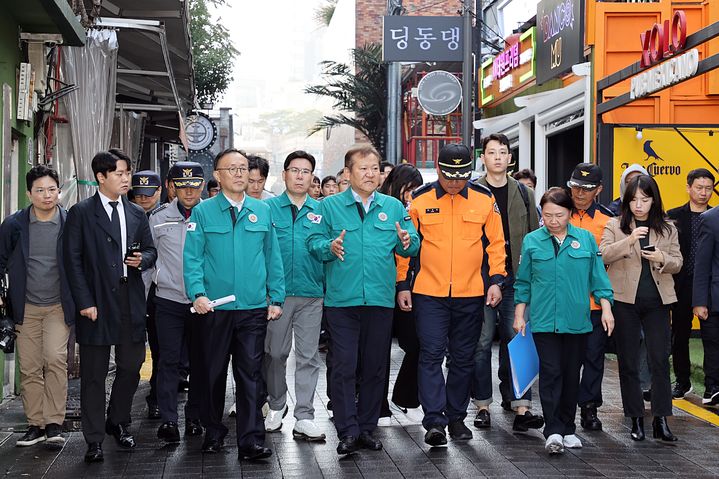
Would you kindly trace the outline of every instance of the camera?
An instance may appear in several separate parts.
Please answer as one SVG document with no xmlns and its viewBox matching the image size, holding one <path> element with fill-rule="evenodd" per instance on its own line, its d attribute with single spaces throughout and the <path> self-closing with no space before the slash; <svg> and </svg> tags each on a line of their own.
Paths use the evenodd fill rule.
<svg viewBox="0 0 719 479">
<path fill-rule="evenodd" d="M 7 317 L 3 317 L 0 321 L 0 348 L 4 353 L 9 354 L 14 352 L 14 346 L 16 335 L 14 327 L 14 323 L 12 319 Z"/>
</svg>

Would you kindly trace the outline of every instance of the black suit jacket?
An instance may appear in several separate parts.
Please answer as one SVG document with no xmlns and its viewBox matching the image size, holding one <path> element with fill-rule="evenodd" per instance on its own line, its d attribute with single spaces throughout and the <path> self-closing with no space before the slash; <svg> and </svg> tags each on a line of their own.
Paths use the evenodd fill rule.
<svg viewBox="0 0 719 479">
<path fill-rule="evenodd" d="M 121 245 L 121 238 L 113 233 L 108 215 L 102 205 L 98 193 L 72 207 L 68 214 L 64 232 L 65 263 L 72 293 L 77 308 L 76 333 L 78 343 L 92 345 L 111 345 L 121 343 L 121 318 L 118 291 L 124 266 L 117 259 L 117 252 Z M 141 272 L 153 266 L 157 257 L 147 218 L 142 208 L 131 203 L 123 195 L 122 200 L 125 215 L 128 246 L 134 242 L 140 242 L 142 257 L 140 269 L 128 267 L 128 283 L 133 342 L 145 341 L 146 319 L 146 301 Z M 98 316 L 96 322 L 79 315 L 80 310 L 97 306 Z M 122 259 L 126 254 L 122 251 Z"/>
<path fill-rule="evenodd" d="M 691 244 L 691 212 L 689 202 L 679 207 L 668 210 L 667 213 L 668 217 L 673 220 L 677 228 L 681 254 L 684 259 L 688 258 Z M 689 279 L 691 282 L 691 278 L 686 278 L 688 263 L 685 261 L 680 272 L 674 275 L 675 286 L 678 290 L 682 284 L 684 279 Z"/>
<path fill-rule="evenodd" d="M 27 267 L 29 256 L 29 237 L 30 209 L 32 205 L 18 211 L 5 219 L 0 227 L 0 274 L 7 273 L 9 278 L 8 294 L 15 324 L 23 324 L 26 295 Z M 63 261 L 63 234 L 67 213 L 64 208 L 58 206 L 60 217 L 60 232 L 57 242 L 56 252 L 58 265 L 62 307 L 66 324 L 70 326 L 75 322 L 75 310 Z"/>
<path fill-rule="evenodd" d="M 706 306 L 711 311 L 715 312 L 719 311 L 719 208 L 715 208 L 701 214 L 699 236 L 695 259 L 693 283 L 693 293 L 692 306 Z"/>
</svg>

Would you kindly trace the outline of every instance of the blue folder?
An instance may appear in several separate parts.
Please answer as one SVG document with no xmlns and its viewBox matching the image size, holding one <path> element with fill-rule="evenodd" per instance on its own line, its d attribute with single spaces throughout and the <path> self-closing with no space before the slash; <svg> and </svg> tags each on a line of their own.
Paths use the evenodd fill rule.
<svg viewBox="0 0 719 479">
<path fill-rule="evenodd" d="M 512 381 L 514 390 L 515 397 L 519 399 L 528 391 L 539 376 L 539 360 L 529 323 L 526 324 L 526 335 L 517 334 L 508 344 L 508 349 L 510 360 Z"/>
</svg>

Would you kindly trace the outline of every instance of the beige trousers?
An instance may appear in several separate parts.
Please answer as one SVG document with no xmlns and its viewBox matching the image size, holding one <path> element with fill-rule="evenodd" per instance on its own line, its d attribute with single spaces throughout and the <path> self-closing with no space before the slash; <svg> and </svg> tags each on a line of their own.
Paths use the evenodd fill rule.
<svg viewBox="0 0 719 479">
<path fill-rule="evenodd" d="M 64 320 L 62 304 L 42 307 L 26 303 L 24 316 L 22 325 L 16 325 L 17 335 L 16 341 L 20 373 L 21 394 L 25 412 L 29 425 L 43 427 L 50 423 L 62 425 L 65 419 L 68 382 L 67 375 L 67 346 L 70 330 Z"/>
</svg>

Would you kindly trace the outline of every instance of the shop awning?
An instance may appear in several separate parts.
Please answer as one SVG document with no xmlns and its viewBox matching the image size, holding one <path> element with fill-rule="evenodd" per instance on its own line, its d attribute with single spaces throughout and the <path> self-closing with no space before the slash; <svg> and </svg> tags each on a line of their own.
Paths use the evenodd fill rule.
<svg viewBox="0 0 719 479">
<path fill-rule="evenodd" d="M 83 46 L 85 42 L 85 30 L 75 16 L 67 0 L 25 0 L 4 2 L 23 32 L 37 34 L 62 34 L 63 44 L 70 46 Z"/>
<path fill-rule="evenodd" d="M 143 0 L 103 0 L 99 25 L 117 29 L 119 46 L 117 72 L 117 109 L 148 112 L 147 135 L 176 141 L 179 133 L 178 111 L 184 118 L 187 111 L 194 109 L 194 79 L 187 2 L 179 0 L 154 0 L 150 2 Z"/>
</svg>

